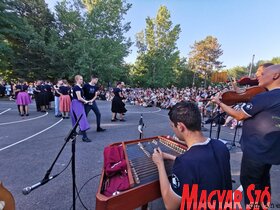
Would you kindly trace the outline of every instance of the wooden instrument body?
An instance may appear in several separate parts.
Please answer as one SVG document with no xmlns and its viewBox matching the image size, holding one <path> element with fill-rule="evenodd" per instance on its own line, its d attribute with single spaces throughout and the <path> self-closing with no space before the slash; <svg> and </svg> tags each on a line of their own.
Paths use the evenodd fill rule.
<svg viewBox="0 0 280 210">
<path fill-rule="evenodd" d="M 238 93 L 235 91 L 230 91 L 224 92 L 221 96 L 221 101 L 225 104 L 229 106 L 230 106 L 234 105 L 238 103 L 249 102 L 254 96 L 258 94 L 266 91 L 266 89 L 262 87 L 257 86 L 255 87 L 251 87 L 246 89 L 244 92 Z"/>
<path fill-rule="evenodd" d="M 131 188 L 117 195 L 109 197 L 104 196 L 102 193 L 103 184 L 106 179 L 103 169 L 98 189 L 96 196 L 96 210 L 114 210 L 118 209 L 125 210 L 131 210 L 139 207 L 144 206 L 149 202 L 161 197 L 160 186 L 158 179 L 153 181 L 142 184 L 137 184 L 134 179 L 132 170 L 126 149 L 126 146 L 129 145 L 136 144 L 140 142 L 146 142 L 151 141 L 154 139 L 159 139 L 173 145 L 181 150 L 185 151 L 188 147 L 182 143 L 163 136 L 156 137 L 148 138 L 145 139 L 114 143 L 113 145 L 118 145 L 122 144 L 125 152 L 125 157 L 127 162 L 128 170 L 128 175 L 130 183 Z"/>
<path fill-rule="evenodd" d="M 5 206 L 4 206 L 3 210 L 15 210 L 15 201 L 11 193 L 5 188 L 1 182 L 0 183 L 0 201 L 1 201 L 5 202 Z"/>
</svg>

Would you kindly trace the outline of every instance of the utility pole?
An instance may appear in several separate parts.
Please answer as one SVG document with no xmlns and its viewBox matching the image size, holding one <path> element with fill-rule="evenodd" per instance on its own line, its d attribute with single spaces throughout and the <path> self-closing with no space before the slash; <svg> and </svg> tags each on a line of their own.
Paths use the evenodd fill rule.
<svg viewBox="0 0 280 210">
<path fill-rule="evenodd" d="M 251 77 L 252 68 L 254 61 L 254 59 L 255 55 L 253 54 L 251 66 L 250 65 L 249 77 Z"/>
</svg>

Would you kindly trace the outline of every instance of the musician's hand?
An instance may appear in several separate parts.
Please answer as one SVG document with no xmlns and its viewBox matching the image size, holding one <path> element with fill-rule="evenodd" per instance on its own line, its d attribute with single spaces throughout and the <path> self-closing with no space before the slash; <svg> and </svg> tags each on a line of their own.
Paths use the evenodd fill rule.
<svg viewBox="0 0 280 210">
<path fill-rule="evenodd" d="M 221 102 L 220 97 L 221 99 L 221 93 L 219 93 L 214 97 L 213 97 L 211 101 L 217 104 L 220 104 Z"/>
<path fill-rule="evenodd" d="M 163 156 L 163 159 L 174 160 L 177 158 L 175 156 L 168 153 L 162 152 Z"/>
<path fill-rule="evenodd" d="M 163 153 L 160 148 L 156 148 L 158 149 L 154 149 L 154 152 L 152 157 L 153 161 L 157 166 L 158 167 L 164 164 L 163 159 Z"/>
</svg>

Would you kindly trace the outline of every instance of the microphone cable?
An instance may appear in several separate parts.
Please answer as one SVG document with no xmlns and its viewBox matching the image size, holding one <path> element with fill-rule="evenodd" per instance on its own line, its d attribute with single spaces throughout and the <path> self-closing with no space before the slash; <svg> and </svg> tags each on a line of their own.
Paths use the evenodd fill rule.
<svg viewBox="0 0 280 210">
<path fill-rule="evenodd" d="M 84 205 L 84 204 L 80 196 L 80 193 L 85 186 L 93 179 L 99 176 L 101 176 L 101 174 L 96 174 L 98 175 L 95 175 L 86 181 L 79 190 L 78 190 L 76 185 L 75 184 L 76 192 L 77 194 L 75 199 L 79 198 L 80 201 L 83 207 L 87 210 L 89 209 Z M 73 203 L 72 206 L 71 205 L 70 210 L 73 208 Z"/>
</svg>

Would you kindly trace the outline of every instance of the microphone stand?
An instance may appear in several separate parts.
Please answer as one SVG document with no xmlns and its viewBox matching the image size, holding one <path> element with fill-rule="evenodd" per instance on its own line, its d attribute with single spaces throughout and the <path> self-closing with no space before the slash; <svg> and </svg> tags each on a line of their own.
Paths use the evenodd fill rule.
<svg viewBox="0 0 280 210">
<path fill-rule="evenodd" d="M 201 131 L 207 131 L 207 128 L 204 127 L 204 114 L 205 110 L 205 106 L 203 103 L 202 108 L 202 120 L 201 127 Z"/>
<path fill-rule="evenodd" d="M 206 120 L 205 124 L 210 123 L 211 123 L 210 126 L 210 131 L 209 135 L 210 139 L 212 135 L 213 122 L 217 119 L 218 119 L 217 125 L 218 124 L 216 136 L 217 140 L 219 139 L 221 127 L 220 123 L 221 121 L 221 117 L 222 117 L 227 113 L 223 112 L 222 113 L 218 110 L 216 115 L 214 117 L 210 118 L 207 120 Z"/>
<path fill-rule="evenodd" d="M 76 131 L 77 128 L 82 117 L 82 115 L 80 115 L 74 126 L 70 131 L 66 137 L 63 145 L 50 167 L 47 171 L 43 179 L 38 183 L 31 186 L 32 187 L 27 187 L 22 190 L 23 194 L 26 195 L 30 193 L 32 191 L 47 183 L 51 180 L 55 178 L 59 175 L 61 174 L 61 172 L 55 175 L 50 177 L 50 174 L 54 166 L 65 147 L 67 143 L 71 140 L 72 140 L 72 155 L 71 159 L 72 175 L 72 180 L 73 200 L 73 210 L 77 209 L 76 208 L 76 197 L 75 199 L 76 193 L 76 184 L 75 161 L 75 153 L 76 147 L 75 142 L 76 144 L 76 138 L 78 135 Z"/>
<path fill-rule="evenodd" d="M 237 125 L 236 125 L 233 139 L 231 146 L 234 147 L 238 147 L 236 144 L 236 140 L 237 130 L 239 125 L 239 121 L 237 121 Z M 239 143 L 240 143 L 240 142 L 239 141 Z"/>
<path fill-rule="evenodd" d="M 143 116 L 142 113 L 139 121 L 138 129 L 139 133 L 139 139 L 143 139 L 144 126 L 143 117 Z"/>
</svg>

